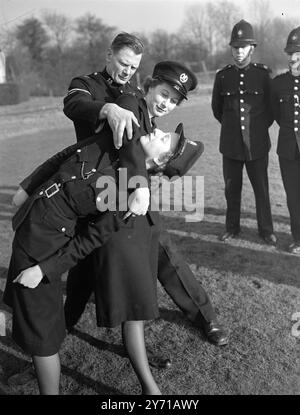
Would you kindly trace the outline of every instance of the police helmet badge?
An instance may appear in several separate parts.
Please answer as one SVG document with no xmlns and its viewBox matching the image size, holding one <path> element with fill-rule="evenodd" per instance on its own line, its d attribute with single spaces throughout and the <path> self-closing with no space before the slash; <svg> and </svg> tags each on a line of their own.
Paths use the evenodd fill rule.
<svg viewBox="0 0 300 415">
<path fill-rule="evenodd" d="M 186 73 L 182 73 L 179 78 L 181 83 L 186 83 L 188 80 L 188 75 Z"/>
<path fill-rule="evenodd" d="M 241 37 L 243 33 L 243 31 L 242 30 L 238 30 L 237 34 L 238 34 L 239 37 Z"/>
</svg>

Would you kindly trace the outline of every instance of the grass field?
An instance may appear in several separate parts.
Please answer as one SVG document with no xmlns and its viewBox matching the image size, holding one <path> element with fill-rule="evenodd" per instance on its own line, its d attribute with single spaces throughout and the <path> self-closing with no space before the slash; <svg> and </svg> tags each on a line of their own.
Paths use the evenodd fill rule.
<svg viewBox="0 0 300 415">
<path fill-rule="evenodd" d="M 186 135 L 205 144 L 205 152 L 192 170 L 192 174 L 204 176 L 205 192 L 205 215 L 201 222 L 185 222 L 183 213 L 167 212 L 163 214 L 164 226 L 192 268 L 198 281 L 204 286 L 216 308 L 219 319 L 230 331 L 230 344 L 223 348 L 217 348 L 207 342 L 199 329 L 191 324 L 159 286 L 160 319 L 146 324 L 146 342 L 157 352 L 171 356 L 173 364 L 170 369 L 163 371 L 152 370 L 164 394 L 229 395 L 265 395 L 300 394 L 299 330 L 292 332 L 292 316 L 300 310 L 300 258 L 287 253 L 287 247 L 291 241 L 288 213 L 275 150 L 276 146 L 277 126 L 271 126 L 272 145 L 269 170 L 270 192 L 275 231 L 279 239 L 278 248 L 265 246 L 258 237 L 253 193 L 246 174 L 243 187 L 242 230 L 240 237 L 229 243 L 218 242 L 218 235 L 224 230 L 225 204 L 220 154 L 218 150 L 219 124 L 212 118 L 209 95 L 195 96 L 158 124 L 164 129 L 174 129 L 178 122 L 184 122 Z M 1 237 L 0 288 L 3 292 L 13 234 L 10 221 L 14 211 L 10 204 L 11 197 L 21 179 L 43 160 L 65 146 L 74 143 L 73 125 L 62 113 L 61 99 L 50 98 L 33 100 L 16 106 L 0 107 L 0 227 Z M 96 327 L 94 316 L 94 303 L 90 302 L 74 334 L 67 336 L 62 349 L 62 394 L 75 395 L 140 394 L 138 383 L 123 350 L 119 329 L 101 329 Z M 23 386 L 12 386 L 7 383 L 8 377 L 27 367 L 29 359 L 10 339 L 11 316 L 9 309 L 0 302 L 0 308 L 6 317 L 6 336 L 0 336 L 0 395 L 38 394 L 37 381 L 33 380 Z"/>
</svg>

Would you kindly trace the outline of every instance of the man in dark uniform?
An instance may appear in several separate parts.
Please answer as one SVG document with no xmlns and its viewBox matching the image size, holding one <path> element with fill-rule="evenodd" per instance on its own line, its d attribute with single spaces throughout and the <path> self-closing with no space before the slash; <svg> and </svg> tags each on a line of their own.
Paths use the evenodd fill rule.
<svg viewBox="0 0 300 415">
<path fill-rule="evenodd" d="M 143 52 L 143 46 L 138 38 L 126 33 L 121 33 L 115 37 L 107 53 L 106 67 L 102 72 L 98 72 L 85 76 L 76 77 L 71 82 L 68 93 L 64 100 L 64 112 L 74 123 L 77 140 L 82 140 L 101 129 L 103 120 L 107 119 L 113 131 L 115 146 L 120 147 L 124 129 L 125 127 L 130 138 L 132 131 L 132 122 L 138 122 L 132 113 L 117 106 L 114 102 L 121 93 L 131 93 L 141 97 L 142 92 L 131 84 L 130 80 L 138 68 Z M 210 342 L 217 345 L 224 345 L 228 343 L 228 335 L 217 321 L 215 312 L 208 296 L 178 253 L 171 246 L 169 238 L 165 236 L 160 241 L 158 278 L 165 290 L 176 304 L 187 316 L 194 323 L 201 327 Z M 65 307 L 67 327 L 74 326 L 82 314 L 92 292 L 92 282 L 95 271 L 92 266 L 92 262 L 89 257 L 69 272 L 67 283 L 67 296 Z"/>
<path fill-rule="evenodd" d="M 292 30 L 288 37 L 285 51 L 288 55 L 289 67 L 289 71 L 274 78 L 272 82 L 272 106 L 275 119 L 280 126 L 277 150 L 282 178 L 287 199 L 287 203 L 290 215 L 290 221 L 292 237 L 294 242 L 289 246 L 289 252 L 296 254 L 300 254 L 300 52 L 300 27 Z"/>
<path fill-rule="evenodd" d="M 212 108 L 215 118 L 221 123 L 220 146 L 220 151 L 223 155 L 223 173 L 225 184 L 225 195 L 227 203 L 226 222 L 226 232 L 220 236 L 220 240 L 226 241 L 237 236 L 240 231 L 240 214 L 243 170 L 244 164 L 255 195 L 258 230 L 260 236 L 267 244 L 275 245 L 277 241 L 273 231 L 268 185 L 267 169 L 268 165 L 268 153 L 270 149 L 270 140 L 268 130 L 273 121 L 270 105 L 270 78 L 268 68 L 264 65 L 256 63 L 251 64 L 251 56 L 257 43 L 254 38 L 252 26 L 244 20 L 240 20 L 233 28 L 230 43 L 234 64 L 230 64 L 217 72 L 212 95 Z"/>
</svg>

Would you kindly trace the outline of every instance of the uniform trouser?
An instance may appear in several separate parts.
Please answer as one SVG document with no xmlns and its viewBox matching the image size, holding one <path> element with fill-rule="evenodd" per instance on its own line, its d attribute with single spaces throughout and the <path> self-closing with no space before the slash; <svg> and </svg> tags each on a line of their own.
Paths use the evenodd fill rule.
<svg viewBox="0 0 300 415">
<path fill-rule="evenodd" d="M 294 242 L 300 243 L 300 160 L 289 160 L 279 157 L 279 161 L 281 173 L 282 178 L 287 200 L 287 204 L 290 216 L 291 231 Z"/>
<path fill-rule="evenodd" d="M 273 228 L 270 203 L 267 171 L 268 165 L 268 155 L 257 160 L 247 161 L 243 161 L 231 159 L 223 156 L 223 173 L 225 184 L 225 195 L 227 203 L 226 222 L 226 231 L 234 233 L 239 233 L 240 229 L 240 220 L 241 200 L 243 173 L 243 167 L 246 166 L 246 170 L 255 195 L 256 207 L 256 215 L 258 226 L 258 231 L 260 235 L 264 237 L 273 233 Z"/>
<path fill-rule="evenodd" d="M 163 234 L 160 239 L 159 249 L 158 272 L 158 278 L 163 287 L 174 302 L 186 315 L 192 322 L 198 325 L 211 321 L 216 318 L 214 309 L 207 294 L 201 285 L 196 279 L 189 267 L 171 244 L 170 238 L 167 234 Z M 94 289 L 94 278 L 99 277 L 95 275 L 94 262 L 90 256 L 82 261 L 70 271 L 67 278 L 65 309 L 66 326 L 70 327 L 76 324 L 81 316 L 90 297 Z"/>
</svg>

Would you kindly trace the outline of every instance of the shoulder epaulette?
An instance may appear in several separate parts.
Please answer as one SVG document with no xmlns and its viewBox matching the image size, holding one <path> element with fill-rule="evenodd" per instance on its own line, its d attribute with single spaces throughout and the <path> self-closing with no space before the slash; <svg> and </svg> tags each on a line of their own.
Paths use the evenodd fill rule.
<svg viewBox="0 0 300 415">
<path fill-rule="evenodd" d="M 285 76 L 290 73 L 289 70 L 287 70 L 283 72 L 277 74 L 273 79 L 278 79 L 284 76 Z"/>
<path fill-rule="evenodd" d="M 258 68 L 263 69 L 269 72 L 270 74 L 272 71 L 273 70 L 266 65 L 261 63 L 260 63 L 254 63 L 253 65 Z"/>
<path fill-rule="evenodd" d="M 229 64 L 224 67 L 220 69 L 217 69 L 217 73 L 221 72 L 228 69 L 232 68 L 233 65 L 231 64 Z"/>
</svg>

